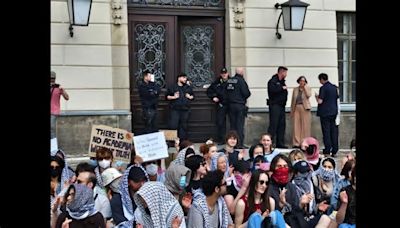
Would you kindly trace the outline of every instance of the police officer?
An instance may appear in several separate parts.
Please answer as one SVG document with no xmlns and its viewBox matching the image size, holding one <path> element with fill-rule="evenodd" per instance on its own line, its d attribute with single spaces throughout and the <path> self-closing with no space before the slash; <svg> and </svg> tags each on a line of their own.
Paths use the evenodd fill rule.
<svg viewBox="0 0 400 228">
<path fill-rule="evenodd" d="M 193 91 L 191 87 L 187 82 L 187 75 L 184 73 L 180 73 L 177 77 L 177 83 L 176 83 L 168 88 L 167 93 L 166 99 L 170 101 L 170 112 L 169 129 L 178 130 L 178 136 L 181 141 L 188 139 L 187 131 L 188 131 L 187 127 L 187 123 L 189 118 L 190 112 L 190 103 L 194 98 Z"/>
<path fill-rule="evenodd" d="M 236 69 L 236 74 L 232 77 L 228 79 L 226 88 L 229 108 L 228 112 L 230 121 L 230 130 L 234 130 L 239 134 L 239 139 L 238 148 L 247 148 L 244 145 L 244 124 L 245 118 L 247 114 L 247 110 L 246 101 L 250 97 L 251 93 L 250 92 L 247 84 L 243 77 L 244 68 L 240 67 Z"/>
<path fill-rule="evenodd" d="M 144 133 L 149 133 L 158 131 L 156 124 L 157 110 L 158 100 L 160 92 L 160 87 L 156 83 L 152 81 L 152 76 L 149 70 L 145 70 L 143 73 L 143 83 L 140 84 L 138 88 L 139 90 L 139 95 L 141 100 L 143 112 L 143 118 L 145 126 Z"/>
<path fill-rule="evenodd" d="M 228 109 L 226 93 L 226 88 L 227 82 L 229 75 L 225 67 L 220 70 L 220 76 L 208 87 L 207 92 L 207 96 L 212 99 L 212 101 L 216 104 L 217 108 L 216 118 L 217 132 L 217 136 L 216 141 L 219 145 L 223 143 L 226 132 L 226 116 L 228 113 Z"/>
<path fill-rule="evenodd" d="M 288 94 L 287 87 L 285 83 L 285 77 L 286 79 L 288 69 L 286 67 L 280 66 L 278 68 L 278 72 L 272 76 L 268 83 L 268 95 L 269 99 L 267 103 L 269 107 L 269 114 L 270 124 L 268 129 L 268 133 L 272 134 L 272 141 L 276 143 L 276 148 L 288 148 L 284 143 L 285 130 L 286 126 L 285 115 L 285 108 Z"/>
</svg>

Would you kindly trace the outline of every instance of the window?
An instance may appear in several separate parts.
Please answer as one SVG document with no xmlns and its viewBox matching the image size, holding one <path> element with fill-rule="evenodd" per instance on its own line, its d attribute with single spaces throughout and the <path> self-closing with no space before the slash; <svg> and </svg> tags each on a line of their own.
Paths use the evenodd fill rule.
<svg viewBox="0 0 400 228">
<path fill-rule="evenodd" d="M 355 103 L 356 99 L 356 36 L 356 13 L 341 12 L 337 12 L 337 33 L 338 63 L 339 83 L 340 91 L 340 101 L 344 103 Z"/>
</svg>

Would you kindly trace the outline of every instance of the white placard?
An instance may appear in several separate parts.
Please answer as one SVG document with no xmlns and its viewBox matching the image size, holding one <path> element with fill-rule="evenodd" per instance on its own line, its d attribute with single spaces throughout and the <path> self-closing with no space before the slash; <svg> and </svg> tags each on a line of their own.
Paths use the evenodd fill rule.
<svg viewBox="0 0 400 228">
<path fill-rule="evenodd" d="M 55 154 L 58 150 L 58 145 L 57 138 L 52 138 L 51 141 L 51 147 L 50 151 L 52 155 L 53 153 Z"/>
<path fill-rule="evenodd" d="M 154 132 L 156 133 L 147 134 L 136 136 L 133 137 L 135 151 L 137 155 L 138 155 L 142 158 L 144 162 L 149 161 L 160 159 L 169 157 L 168 156 L 168 150 L 164 134 L 163 132 Z"/>
</svg>

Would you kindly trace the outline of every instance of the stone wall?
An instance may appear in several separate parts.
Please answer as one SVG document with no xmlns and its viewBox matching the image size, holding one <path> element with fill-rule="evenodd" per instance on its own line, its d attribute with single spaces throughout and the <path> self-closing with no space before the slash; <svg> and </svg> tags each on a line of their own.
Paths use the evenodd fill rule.
<svg viewBox="0 0 400 228">
<path fill-rule="evenodd" d="M 117 128 L 131 130 L 131 115 L 127 114 L 123 115 L 112 114 L 110 115 L 68 115 L 60 116 L 57 121 L 57 132 L 58 146 L 67 153 L 68 157 L 75 157 L 88 156 L 89 143 L 92 125 L 105 125 Z"/>
</svg>

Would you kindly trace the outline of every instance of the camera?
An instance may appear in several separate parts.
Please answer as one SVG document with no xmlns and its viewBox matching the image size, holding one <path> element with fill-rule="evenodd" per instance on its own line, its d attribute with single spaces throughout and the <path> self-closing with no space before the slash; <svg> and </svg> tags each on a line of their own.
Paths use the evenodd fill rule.
<svg viewBox="0 0 400 228">
<path fill-rule="evenodd" d="M 316 148 L 316 145 L 312 144 L 308 146 L 305 152 L 309 155 L 312 155 L 314 152 Z"/>
<path fill-rule="evenodd" d="M 52 88 L 59 88 L 60 86 L 60 84 L 54 84 L 53 83 Z"/>
</svg>

